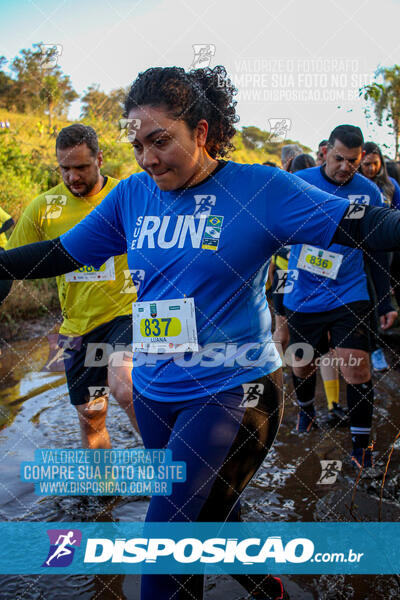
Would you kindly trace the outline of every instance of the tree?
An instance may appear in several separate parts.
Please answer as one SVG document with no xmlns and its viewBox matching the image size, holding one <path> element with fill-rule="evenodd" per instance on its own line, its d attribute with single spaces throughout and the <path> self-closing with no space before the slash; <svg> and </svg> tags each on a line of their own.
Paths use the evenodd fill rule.
<svg viewBox="0 0 400 600">
<path fill-rule="evenodd" d="M 0 106 L 9 110 L 11 109 L 13 96 L 15 95 L 15 88 L 14 90 L 15 83 L 11 77 L 5 73 L 3 69 L 7 62 L 7 60 L 4 56 L 0 56 Z"/>
<path fill-rule="evenodd" d="M 268 132 L 262 130 L 255 126 L 246 126 L 242 128 L 242 134 L 243 142 L 246 148 L 251 149 L 260 149 L 264 148 L 269 136 Z"/>
<path fill-rule="evenodd" d="M 41 88 L 40 93 L 40 97 L 42 101 L 46 104 L 47 108 L 48 115 L 49 121 L 49 133 L 52 129 L 52 123 L 55 107 L 59 104 L 62 92 L 59 82 L 55 76 L 49 75 L 44 78 L 42 90 Z"/>
<path fill-rule="evenodd" d="M 82 98 L 82 111 L 81 116 L 85 118 L 100 118 L 106 121 L 117 121 L 122 117 L 124 100 L 127 92 L 124 88 L 118 88 L 112 91 L 108 94 L 100 90 L 99 85 L 97 84 L 91 84 L 85 93 Z"/>
<path fill-rule="evenodd" d="M 12 104 L 12 108 L 20 112 L 48 113 L 50 127 L 54 114 L 63 115 L 67 113 L 70 103 L 79 96 L 73 89 L 69 76 L 63 74 L 61 68 L 56 64 L 57 48 L 40 44 L 34 44 L 32 49 L 23 49 L 11 64 L 11 69 L 14 75 L 12 79 L 12 94 L 8 104 Z"/>
<path fill-rule="evenodd" d="M 363 96 L 366 101 L 371 101 L 373 105 L 376 118 L 379 126 L 381 126 L 384 120 L 393 131 L 395 146 L 395 161 L 399 156 L 400 113 L 400 65 L 395 65 L 389 68 L 381 67 L 376 72 L 376 77 L 382 77 L 383 81 L 382 83 L 375 82 L 360 89 L 360 96 Z"/>
</svg>

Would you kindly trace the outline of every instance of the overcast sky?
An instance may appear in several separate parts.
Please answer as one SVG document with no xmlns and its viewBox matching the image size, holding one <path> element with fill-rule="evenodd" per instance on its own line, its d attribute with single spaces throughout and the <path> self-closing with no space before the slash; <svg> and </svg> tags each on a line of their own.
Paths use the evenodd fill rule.
<svg viewBox="0 0 400 600">
<path fill-rule="evenodd" d="M 96 0 L 19 0 L 15 2 L 0 0 L 2 28 L 0 53 L 11 59 L 23 48 L 29 48 L 34 43 L 59 44 L 61 52 L 58 62 L 65 73 L 70 75 L 75 89 L 80 94 L 92 83 L 98 83 L 104 91 L 130 84 L 139 72 L 151 66 L 179 65 L 189 69 L 195 58 L 193 45 L 209 45 L 210 66 L 224 64 L 239 89 L 238 101 L 239 125 L 255 125 L 268 130 L 270 119 L 285 119 L 290 128 L 287 135 L 314 148 L 336 125 L 347 122 L 362 126 L 365 138 L 389 144 L 391 140 L 385 129 L 369 125 L 363 113 L 364 102 L 358 98 L 358 87 L 370 81 L 378 65 L 389 66 L 400 61 L 400 4 L 398 0 L 360 1 L 353 4 L 346 0 L 282 0 L 273 2 L 260 0 Z M 78 119 L 80 111 L 79 103 L 75 103 L 70 115 Z"/>
</svg>

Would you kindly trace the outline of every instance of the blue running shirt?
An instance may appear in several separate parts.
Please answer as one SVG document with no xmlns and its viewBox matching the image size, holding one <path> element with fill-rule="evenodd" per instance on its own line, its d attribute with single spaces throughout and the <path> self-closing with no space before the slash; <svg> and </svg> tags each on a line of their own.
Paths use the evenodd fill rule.
<svg viewBox="0 0 400 600">
<path fill-rule="evenodd" d="M 330 311 L 351 302 L 362 300 L 369 300 L 364 264 L 363 251 L 337 244 L 329 246 L 330 251 L 344 255 L 336 279 L 332 279 L 312 273 L 303 269 L 298 269 L 298 278 L 294 281 L 293 288 L 284 297 L 284 306 L 293 311 L 309 313 Z M 344 198 L 348 202 L 367 204 L 373 206 L 383 206 L 383 199 L 379 188 L 372 182 L 357 172 L 348 184 L 338 185 L 326 176 L 322 166 L 303 170 L 296 173 L 299 178 L 329 193 Z M 292 246 L 288 269 L 296 269 L 302 246 Z"/>
<path fill-rule="evenodd" d="M 223 168 L 196 186 L 167 192 L 161 191 L 147 173 L 136 174 L 123 181 L 82 221 L 61 237 L 62 244 L 73 257 L 84 264 L 99 267 L 109 257 L 127 252 L 129 269 L 134 273 L 142 273 L 138 302 L 194 297 L 198 338 L 202 350 L 198 353 L 151 355 L 135 352 L 132 376 L 134 385 L 141 394 L 157 401 L 178 401 L 204 397 L 254 380 L 277 369 L 282 364 L 271 338 L 271 321 L 264 290 L 270 256 L 282 245 L 307 242 L 327 248 L 347 207 L 347 202 L 324 192 L 279 169 L 258 165 L 246 165 L 228 162 Z"/>
</svg>

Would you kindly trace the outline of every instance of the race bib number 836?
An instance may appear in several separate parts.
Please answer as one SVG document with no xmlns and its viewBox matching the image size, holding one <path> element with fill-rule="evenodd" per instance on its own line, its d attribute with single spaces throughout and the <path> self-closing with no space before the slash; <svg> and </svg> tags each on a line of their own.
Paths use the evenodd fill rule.
<svg viewBox="0 0 400 600">
<path fill-rule="evenodd" d="M 91 266 L 83 266 L 76 270 L 65 275 L 65 280 L 68 282 L 81 282 L 100 281 L 104 281 L 115 280 L 114 257 L 111 257 L 102 265 L 97 269 Z"/>
<path fill-rule="evenodd" d="M 343 259 L 343 255 L 334 252 L 328 251 L 315 247 L 306 245 L 302 245 L 302 246 L 297 265 L 298 268 L 311 272 L 311 273 L 329 278 L 336 279 L 340 267 Z"/>
</svg>

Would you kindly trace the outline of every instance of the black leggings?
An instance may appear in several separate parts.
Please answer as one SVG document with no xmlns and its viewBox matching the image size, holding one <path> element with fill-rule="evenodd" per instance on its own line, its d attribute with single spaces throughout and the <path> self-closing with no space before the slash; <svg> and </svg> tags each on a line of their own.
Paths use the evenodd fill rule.
<svg viewBox="0 0 400 600">
<path fill-rule="evenodd" d="M 134 406 L 141 434 L 146 448 L 167 448 L 171 450 L 173 461 L 185 461 L 187 466 L 187 482 L 173 484 L 173 493 L 169 496 L 152 496 L 146 522 L 198 521 L 209 522 L 239 521 L 239 500 L 243 491 L 265 458 L 278 430 L 283 410 L 281 369 L 273 373 L 256 381 L 197 400 L 176 402 L 157 402 L 144 397 L 134 389 Z M 201 600 L 203 596 L 203 575 L 143 575 L 141 600 L 194 600 Z M 277 580 L 267 575 L 233 575 L 250 593 L 262 593 L 264 597 L 277 598 Z"/>
</svg>

